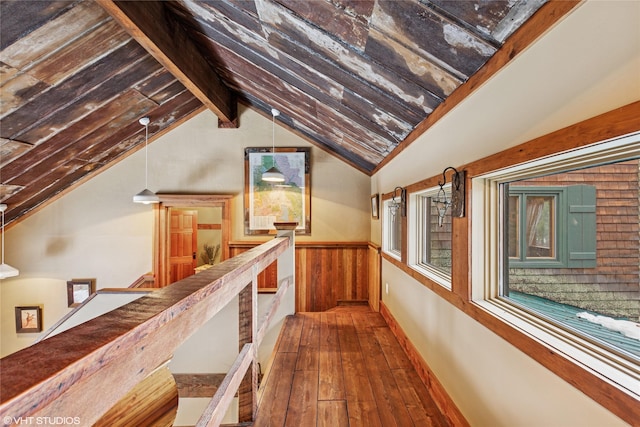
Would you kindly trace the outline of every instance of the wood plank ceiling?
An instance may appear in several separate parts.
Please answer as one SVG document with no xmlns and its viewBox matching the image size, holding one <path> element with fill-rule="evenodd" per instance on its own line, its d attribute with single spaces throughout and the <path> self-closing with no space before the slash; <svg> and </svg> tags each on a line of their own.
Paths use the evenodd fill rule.
<svg viewBox="0 0 640 427">
<path fill-rule="evenodd" d="M 12 222 L 144 146 L 144 129 L 137 120 L 145 115 L 151 117 L 150 138 L 177 125 L 206 106 L 218 116 L 220 126 L 237 127 L 237 101 L 270 116 L 271 107 L 281 110 L 280 122 L 298 134 L 368 175 L 460 86 L 481 69 L 513 33 L 537 11 L 545 0 L 308 0 L 110 1 L 4 1 L 0 2 L 0 130 L 1 202 L 8 204 L 5 221 Z"/>
</svg>

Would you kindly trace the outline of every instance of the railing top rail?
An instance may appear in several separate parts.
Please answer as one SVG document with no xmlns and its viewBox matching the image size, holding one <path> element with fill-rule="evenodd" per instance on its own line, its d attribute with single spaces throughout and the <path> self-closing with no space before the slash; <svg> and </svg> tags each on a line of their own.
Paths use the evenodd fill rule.
<svg viewBox="0 0 640 427">
<path fill-rule="evenodd" d="M 55 402 L 57 414 L 80 414 L 83 424 L 93 422 L 96 413 L 102 413 L 96 405 L 103 405 L 107 409 L 118 400 L 120 396 L 146 376 L 152 370 L 170 358 L 175 348 L 226 305 L 261 271 L 278 258 L 290 245 L 290 238 L 278 237 L 202 272 L 151 293 L 119 308 L 1 359 L 2 381 L 0 385 L 0 413 L 15 417 L 26 417 L 41 411 L 47 412 L 58 397 L 66 393 L 64 403 Z M 117 395 L 112 395 L 114 390 L 125 390 Z M 100 393 L 100 399 L 95 398 L 95 393 Z"/>
</svg>

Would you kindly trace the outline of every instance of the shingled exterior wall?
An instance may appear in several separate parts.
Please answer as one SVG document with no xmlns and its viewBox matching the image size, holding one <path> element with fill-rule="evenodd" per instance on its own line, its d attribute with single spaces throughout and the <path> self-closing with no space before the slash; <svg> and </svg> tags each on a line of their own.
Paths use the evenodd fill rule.
<svg viewBox="0 0 640 427">
<path fill-rule="evenodd" d="M 518 182 L 517 186 L 568 186 L 582 184 L 596 186 L 596 220 L 597 236 L 595 268 L 509 268 L 509 288 L 515 290 L 606 315 L 636 321 L 640 321 L 640 208 L 639 161 L 635 160 Z"/>
</svg>

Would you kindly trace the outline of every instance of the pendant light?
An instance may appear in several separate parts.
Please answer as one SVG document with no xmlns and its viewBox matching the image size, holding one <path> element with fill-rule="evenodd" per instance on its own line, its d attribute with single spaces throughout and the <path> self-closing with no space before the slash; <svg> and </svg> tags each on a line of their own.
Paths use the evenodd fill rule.
<svg viewBox="0 0 640 427">
<path fill-rule="evenodd" d="M 0 206 L 2 221 L 1 226 L 2 224 L 1 231 L 2 229 L 1 244 L 2 252 L 0 268 L 0 279 L 17 276 L 19 274 L 19 270 L 5 263 L 4 259 L 5 253 L 4 237 L 5 233 L 5 211 L 7 208 L 6 204 L 2 203 Z"/>
<path fill-rule="evenodd" d="M 132 198 L 135 203 L 149 204 L 154 203 L 159 203 L 159 199 L 157 195 L 149 190 L 148 189 L 148 126 L 150 121 L 149 117 L 144 117 L 139 119 L 139 123 L 145 127 L 145 189 L 137 194 Z"/>
<path fill-rule="evenodd" d="M 285 181 L 285 178 L 281 171 L 277 168 L 275 160 L 275 117 L 279 116 L 280 112 L 275 108 L 271 110 L 272 112 L 272 150 L 273 166 L 262 174 L 262 180 L 268 182 L 281 183 Z"/>
</svg>

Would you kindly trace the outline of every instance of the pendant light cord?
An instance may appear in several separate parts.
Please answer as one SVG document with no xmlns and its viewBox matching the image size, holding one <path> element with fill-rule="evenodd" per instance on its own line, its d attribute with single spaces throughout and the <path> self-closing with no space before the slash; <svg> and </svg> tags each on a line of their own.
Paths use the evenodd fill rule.
<svg viewBox="0 0 640 427">
<path fill-rule="evenodd" d="M 145 189 L 148 188 L 148 124 L 149 123 L 145 124 Z"/>
</svg>

